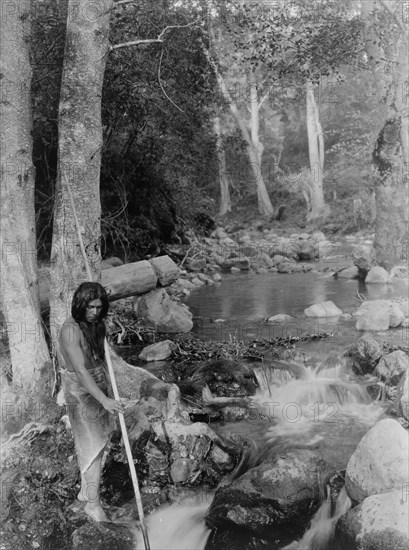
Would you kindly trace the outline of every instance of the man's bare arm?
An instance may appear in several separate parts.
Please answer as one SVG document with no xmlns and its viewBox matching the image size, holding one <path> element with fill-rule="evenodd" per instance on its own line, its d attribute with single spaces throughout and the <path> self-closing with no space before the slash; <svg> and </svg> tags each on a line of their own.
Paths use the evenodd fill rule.
<svg viewBox="0 0 409 550">
<path fill-rule="evenodd" d="M 121 402 L 109 398 L 98 386 L 88 371 L 85 364 L 85 357 L 80 345 L 80 340 L 79 329 L 73 324 L 63 325 L 61 333 L 61 345 L 80 382 L 87 391 L 107 410 L 112 413 L 117 412 L 124 412 L 124 406 Z"/>
</svg>

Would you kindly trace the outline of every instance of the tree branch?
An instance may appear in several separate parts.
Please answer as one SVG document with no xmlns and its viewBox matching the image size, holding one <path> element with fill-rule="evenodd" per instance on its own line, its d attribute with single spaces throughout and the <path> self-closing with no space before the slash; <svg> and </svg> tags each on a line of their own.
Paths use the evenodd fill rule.
<svg viewBox="0 0 409 550">
<path fill-rule="evenodd" d="M 142 39 L 119 44 L 110 47 L 110 51 L 121 48 L 131 46 L 137 46 L 142 44 L 157 43 L 163 43 L 163 37 L 166 32 L 171 29 L 181 28 L 185 28 L 194 25 L 203 19 L 199 19 L 185 25 L 176 25 L 168 26 L 164 28 L 156 39 Z M 122 0 L 115 5 L 123 3 L 127 3 L 133 0 Z"/>
<path fill-rule="evenodd" d="M 121 48 L 131 46 L 135 46 L 143 44 L 156 43 L 162 43 L 164 42 L 160 39 L 144 39 L 146 40 L 140 39 L 142 40 L 137 40 L 119 44 L 110 47 L 110 51 Z"/>
<path fill-rule="evenodd" d="M 269 94 L 269 90 L 268 90 L 261 99 L 257 107 L 259 111 L 260 109 L 267 98 Z"/>
</svg>

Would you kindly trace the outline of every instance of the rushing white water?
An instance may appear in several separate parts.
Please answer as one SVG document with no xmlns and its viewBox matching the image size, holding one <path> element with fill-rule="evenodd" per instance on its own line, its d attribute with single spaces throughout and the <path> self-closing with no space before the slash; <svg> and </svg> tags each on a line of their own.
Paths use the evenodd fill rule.
<svg viewBox="0 0 409 550">
<path fill-rule="evenodd" d="M 266 433 L 266 439 L 271 442 L 283 437 L 299 435 L 305 439 L 305 443 L 314 444 L 322 437 L 325 430 L 334 425 L 339 425 L 349 421 L 370 428 L 379 418 L 383 414 L 383 410 L 379 402 L 371 402 L 365 388 L 350 380 L 342 362 L 338 365 L 334 365 L 332 360 L 330 368 L 325 368 L 325 363 L 314 368 L 298 365 L 298 376 L 296 380 L 290 370 L 263 367 L 255 370 L 256 375 L 259 385 L 259 390 L 253 398 L 253 403 L 259 408 L 261 416 L 267 417 L 271 424 Z M 318 428 L 319 423 L 324 432 Z"/>
<path fill-rule="evenodd" d="M 371 402 L 365 388 L 349 378 L 349 374 L 341 360 L 339 365 L 333 359 L 327 366 L 324 360 L 314 368 L 292 364 L 287 370 L 285 363 L 276 368 L 263 367 L 255 370 L 260 389 L 252 399 L 252 406 L 260 411 L 260 416 L 253 416 L 252 420 L 244 423 L 254 436 L 259 430 L 264 444 L 254 440 L 260 457 L 269 444 L 277 453 L 288 446 L 317 447 L 322 456 L 326 455 L 327 462 L 343 467 L 361 437 L 378 419 L 384 412 L 380 402 Z M 179 502 L 159 508 L 146 519 L 151 550 L 204 550 L 210 532 L 205 525 L 204 517 L 213 497 L 204 494 L 181 498 Z M 312 519 L 310 526 L 299 541 L 295 541 L 282 550 L 329 550 L 336 523 L 341 515 L 347 512 L 351 504 L 343 488 L 339 495 L 333 514 L 331 514 L 331 499 L 327 496 Z M 142 535 L 138 533 L 136 550 L 144 550 Z M 208 388 L 203 395 L 205 400 L 215 400 Z M 239 432 L 239 422 L 224 428 Z M 266 418 L 270 421 L 266 429 Z"/>
<path fill-rule="evenodd" d="M 161 507 L 150 515 L 147 519 L 147 529 L 151 550 L 203 550 L 206 544 L 210 531 L 205 525 L 204 516 L 210 504 L 206 499 L 198 503 L 186 502 L 176 503 L 166 506 Z M 138 531 L 135 550 L 144 550 L 144 544 L 142 536 Z"/>
<path fill-rule="evenodd" d="M 343 487 L 337 499 L 335 510 L 331 517 L 331 502 L 329 497 L 323 502 L 311 521 L 310 527 L 301 539 L 286 546 L 283 550 L 327 550 L 328 544 L 333 536 L 336 524 L 339 518 L 349 510 L 351 506 L 351 502 L 346 493 L 345 487 Z"/>
</svg>

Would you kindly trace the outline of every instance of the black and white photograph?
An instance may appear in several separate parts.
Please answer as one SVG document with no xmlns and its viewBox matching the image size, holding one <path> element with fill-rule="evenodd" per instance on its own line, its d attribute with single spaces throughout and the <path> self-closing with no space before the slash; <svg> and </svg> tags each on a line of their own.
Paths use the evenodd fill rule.
<svg viewBox="0 0 409 550">
<path fill-rule="evenodd" d="M 409 538 L 409 0 L 0 0 L 0 550 L 408 550 Z"/>
</svg>

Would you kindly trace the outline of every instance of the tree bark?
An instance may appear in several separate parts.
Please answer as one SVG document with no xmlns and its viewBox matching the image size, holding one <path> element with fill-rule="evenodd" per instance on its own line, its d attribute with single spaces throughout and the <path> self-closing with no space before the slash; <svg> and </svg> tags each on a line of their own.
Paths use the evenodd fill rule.
<svg viewBox="0 0 409 550">
<path fill-rule="evenodd" d="M 1 87 L 0 110 L 1 190 L 1 216 L 0 239 L 1 253 L 0 308 L 4 319 L 11 363 L 11 372 L 8 379 L 1 374 L 2 398 L 24 399 L 26 403 L 38 401 L 37 393 L 40 387 L 46 390 L 47 386 L 41 378 L 42 373 L 50 372 L 50 358 L 43 331 L 39 309 L 35 231 L 34 192 L 34 168 L 32 162 L 32 128 L 30 91 L 32 74 L 29 60 L 30 0 L 21 0 L 21 2 L 5 6 L 0 15 Z M 25 418 L 16 419 L 17 425 L 25 422 Z"/>
<path fill-rule="evenodd" d="M 259 161 L 259 152 L 255 148 L 250 134 L 236 104 L 228 91 L 226 84 L 221 74 L 206 48 L 203 46 L 204 52 L 215 73 L 219 88 L 228 105 L 230 110 L 238 125 L 243 137 L 246 142 L 249 159 L 257 190 L 258 202 L 259 213 L 266 216 L 271 216 L 275 213 L 264 182 Z"/>
<path fill-rule="evenodd" d="M 102 139 L 101 110 L 101 98 L 106 59 L 109 49 L 109 25 L 112 0 L 102 0 L 90 3 L 86 0 L 69 0 L 65 50 L 59 110 L 59 129 L 58 172 L 56 185 L 53 236 L 51 259 L 51 288 L 50 323 L 54 341 L 60 326 L 69 315 L 72 296 L 76 287 L 87 278 L 83 257 L 81 253 L 70 195 L 70 187 L 88 260 L 95 281 L 100 280 L 100 221 L 101 211 L 99 187 Z"/>
<path fill-rule="evenodd" d="M 377 263 L 387 269 L 400 264 L 408 264 L 409 240 L 408 221 L 409 199 L 408 166 L 409 160 L 409 127 L 407 94 L 408 86 L 408 34 L 403 17 L 402 5 L 399 1 L 388 5 L 394 13 L 396 26 L 387 33 L 394 48 L 388 47 L 382 50 L 380 37 L 374 40 L 374 29 L 378 28 L 379 20 L 382 16 L 382 3 L 370 0 L 362 3 L 362 10 L 365 26 L 365 41 L 368 59 L 373 70 L 380 95 L 385 98 L 384 121 L 374 146 L 373 161 L 375 176 L 375 190 L 376 212 L 374 248 L 376 253 Z M 385 76 L 385 64 L 393 68 L 389 78 Z"/>
<path fill-rule="evenodd" d="M 228 176 L 226 170 L 226 159 L 221 130 L 220 121 L 220 117 L 216 116 L 214 120 L 214 128 L 216 139 L 216 145 L 218 164 L 219 179 L 221 195 L 219 214 L 220 216 L 224 216 L 229 212 L 231 212 L 231 203 Z"/>
<path fill-rule="evenodd" d="M 306 113 L 308 140 L 310 166 L 311 180 L 311 209 L 307 216 L 309 220 L 314 220 L 328 213 L 328 208 L 325 203 L 323 191 L 324 150 L 324 141 L 321 123 L 320 124 L 318 106 L 315 99 L 313 86 L 311 82 L 307 82 L 306 87 Z"/>
</svg>

